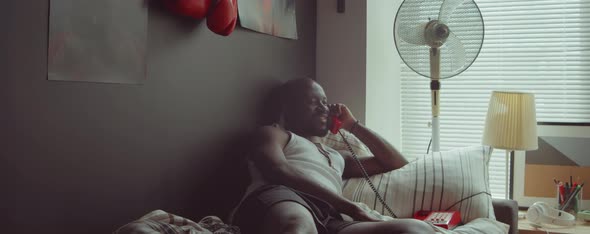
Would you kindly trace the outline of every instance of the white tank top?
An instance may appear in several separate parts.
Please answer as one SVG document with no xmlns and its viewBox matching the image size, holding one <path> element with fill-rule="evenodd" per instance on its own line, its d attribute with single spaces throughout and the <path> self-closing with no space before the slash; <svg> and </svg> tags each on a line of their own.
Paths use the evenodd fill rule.
<svg viewBox="0 0 590 234">
<path fill-rule="evenodd" d="M 293 133 L 287 132 L 290 136 L 289 140 L 283 150 L 287 161 L 289 165 L 309 176 L 325 188 L 338 194 L 342 194 L 342 176 L 345 164 L 343 158 L 338 152 L 331 148 L 320 143 L 314 143 Z M 252 181 L 246 192 L 246 196 L 251 192 L 263 185 L 267 184 L 257 167 L 249 160 L 248 165 Z"/>
<path fill-rule="evenodd" d="M 345 164 L 343 157 L 338 152 L 331 148 L 320 143 L 315 143 L 288 131 L 290 138 L 283 150 L 284 154 L 289 165 L 300 171 L 316 181 L 320 185 L 329 190 L 337 194 L 342 194 L 342 176 Z M 263 177 L 260 171 L 252 161 L 248 160 L 248 167 L 251 178 L 251 183 L 248 187 L 240 203 L 252 192 L 261 186 L 269 184 Z M 230 221 L 233 217 L 233 212 L 230 216 Z M 322 154 L 323 151 L 326 155 Z"/>
</svg>

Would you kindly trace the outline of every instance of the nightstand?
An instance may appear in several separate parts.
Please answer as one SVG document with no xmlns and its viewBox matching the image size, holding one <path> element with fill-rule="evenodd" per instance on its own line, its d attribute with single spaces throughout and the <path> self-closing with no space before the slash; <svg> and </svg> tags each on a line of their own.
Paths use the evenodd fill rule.
<svg viewBox="0 0 590 234">
<path fill-rule="evenodd" d="M 537 228 L 533 227 L 530 223 L 525 217 L 527 211 L 519 211 L 518 230 L 520 234 L 543 234 L 548 233 L 567 233 L 586 234 L 590 233 L 590 222 L 586 222 L 578 219 L 575 226 L 568 227 L 554 226 L 544 226 L 541 228 Z"/>
</svg>

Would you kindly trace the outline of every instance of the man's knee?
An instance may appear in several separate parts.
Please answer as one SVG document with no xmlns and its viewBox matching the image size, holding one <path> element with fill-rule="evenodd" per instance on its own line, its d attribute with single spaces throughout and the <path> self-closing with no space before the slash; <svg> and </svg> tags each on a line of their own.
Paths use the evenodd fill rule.
<svg viewBox="0 0 590 234">
<path fill-rule="evenodd" d="M 291 234 L 306 233 L 317 233 L 314 220 L 312 215 L 306 208 L 299 204 L 294 202 L 282 202 L 272 206 L 264 217 L 265 229 L 265 233 L 287 233 Z"/>
<path fill-rule="evenodd" d="M 298 215 L 291 215 L 287 216 L 284 220 L 280 222 L 280 233 L 294 233 L 292 234 L 299 233 L 317 233 L 316 229 L 315 224 L 312 219 L 310 222 L 309 218 L 305 217 L 303 216 L 305 215 L 296 214 Z"/>
</svg>

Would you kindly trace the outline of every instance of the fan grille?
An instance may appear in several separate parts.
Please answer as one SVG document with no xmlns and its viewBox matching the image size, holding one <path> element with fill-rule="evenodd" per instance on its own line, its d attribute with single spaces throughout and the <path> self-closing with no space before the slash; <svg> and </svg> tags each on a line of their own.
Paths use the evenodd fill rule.
<svg viewBox="0 0 590 234">
<path fill-rule="evenodd" d="M 452 77 L 459 74 L 468 68 L 476 59 L 480 51 L 483 42 L 484 34 L 484 26 L 482 16 L 476 3 L 472 0 L 465 0 L 453 13 L 446 24 L 450 28 L 451 32 L 455 34 L 463 45 L 465 58 L 463 64 L 455 64 L 461 59 L 456 59 L 459 53 L 460 45 L 449 43 L 445 43 L 440 49 L 441 58 L 440 71 L 440 78 L 443 79 Z M 398 33 L 400 28 L 409 27 L 415 27 L 437 19 L 443 0 L 405 0 L 401 5 L 396 16 L 394 30 L 394 35 L 396 46 L 400 56 L 407 66 L 420 75 L 430 78 L 430 68 L 429 47 L 425 45 L 417 45 L 408 43 L 402 40 Z"/>
</svg>

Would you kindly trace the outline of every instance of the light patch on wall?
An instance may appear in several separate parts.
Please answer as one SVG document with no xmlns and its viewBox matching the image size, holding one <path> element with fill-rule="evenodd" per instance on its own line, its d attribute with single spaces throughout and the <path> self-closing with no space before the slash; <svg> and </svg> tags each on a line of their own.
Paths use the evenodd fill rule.
<svg viewBox="0 0 590 234">
<path fill-rule="evenodd" d="M 124 1 L 116 0 L 51 0 L 50 5 L 48 55 L 48 79 L 52 80 L 139 84 L 146 78 L 147 17 L 147 6 L 145 0 L 128 0 Z"/>
</svg>

